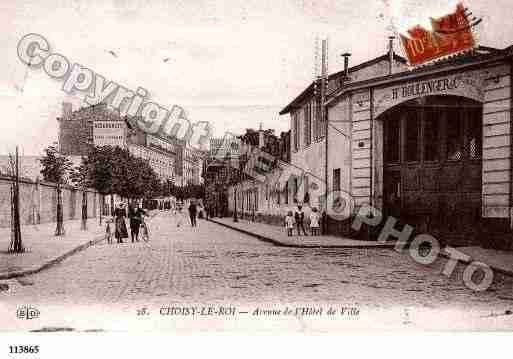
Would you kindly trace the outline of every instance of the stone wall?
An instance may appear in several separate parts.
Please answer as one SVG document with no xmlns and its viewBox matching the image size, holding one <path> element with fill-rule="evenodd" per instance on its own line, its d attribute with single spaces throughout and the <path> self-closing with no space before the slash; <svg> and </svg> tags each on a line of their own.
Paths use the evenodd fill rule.
<svg viewBox="0 0 513 359">
<path fill-rule="evenodd" d="M 56 184 L 45 182 L 34 182 L 26 180 L 20 180 L 20 217 L 22 225 L 52 222 L 56 221 L 57 199 L 57 193 Z M 64 220 L 75 219 L 80 219 L 82 211 L 82 191 L 65 184 L 62 188 L 62 199 Z M 0 227 L 6 227 L 10 226 L 11 216 L 11 181 L 9 177 L 0 177 Z M 88 218 L 94 218 L 98 215 L 100 196 L 96 191 L 87 189 Z"/>
</svg>

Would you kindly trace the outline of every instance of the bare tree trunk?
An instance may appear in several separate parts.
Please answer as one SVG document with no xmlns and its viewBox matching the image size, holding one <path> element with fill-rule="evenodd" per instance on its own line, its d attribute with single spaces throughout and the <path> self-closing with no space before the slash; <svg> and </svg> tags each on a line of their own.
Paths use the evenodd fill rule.
<svg viewBox="0 0 513 359">
<path fill-rule="evenodd" d="M 62 196 L 61 185 L 59 182 L 57 185 L 57 224 L 55 232 L 55 236 L 62 236 L 66 233 L 65 232 L 63 224 L 63 215 L 62 200 Z"/>
<path fill-rule="evenodd" d="M 88 208 L 87 197 L 87 193 L 84 188 L 82 191 L 82 217 L 81 230 L 87 230 L 87 222 L 88 212 L 87 214 Z"/>
<path fill-rule="evenodd" d="M 13 179 L 11 185 L 11 241 L 9 249 L 9 253 L 21 253 L 25 251 L 22 243 L 21 232 L 20 216 L 19 209 L 19 164 L 18 147 L 16 147 L 16 156 L 13 164 L 12 157 L 11 160 L 11 169 L 13 173 Z"/>
<path fill-rule="evenodd" d="M 100 193 L 99 194 L 100 203 L 99 210 L 99 224 L 101 227 L 102 223 L 102 218 L 104 207 L 104 195 Z"/>
</svg>

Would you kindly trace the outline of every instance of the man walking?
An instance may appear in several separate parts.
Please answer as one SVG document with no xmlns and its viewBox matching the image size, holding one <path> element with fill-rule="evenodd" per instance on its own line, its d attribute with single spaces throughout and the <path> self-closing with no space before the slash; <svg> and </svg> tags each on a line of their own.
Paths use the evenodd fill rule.
<svg viewBox="0 0 513 359">
<path fill-rule="evenodd" d="M 297 229 L 298 235 L 299 237 L 301 234 L 300 229 L 302 229 L 304 235 L 306 236 L 307 234 L 304 227 L 304 219 L 305 215 L 302 209 L 302 206 L 298 204 L 297 208 L 295 212 L 295 221 L 297 225 Z"/>
<path fill-rule="evenodd" d="M 138 206 L 134 205 L 134 203 L 133 202 L 130 206 L 129 211 L 129 215 L 131 234 L 131 238 L 132 244 L 135 240 L 137 242 L 139 241 L 138 234 L 139 236 L 139 231 L 142 221 L 142 216 L 146 213 L 143 209 Z"/>
<path fill-rule="evenodd" d="M 190 217 L 191 225 L 193 227 L 197 226 L 196 218 L 197 214 L 197 207 L 194 201 L 191 201 L 191 202 L 188 209 Z"/>
</svg>

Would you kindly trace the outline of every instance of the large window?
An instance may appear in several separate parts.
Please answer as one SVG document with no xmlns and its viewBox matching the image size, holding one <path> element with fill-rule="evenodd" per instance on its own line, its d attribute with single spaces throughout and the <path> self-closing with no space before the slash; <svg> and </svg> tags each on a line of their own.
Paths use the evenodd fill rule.
<svg viewBox="0 0 513 359">
<path fill-rule="evenodd" d="M 294 151 L 298 151 L 299 147 L 299 114 L 297 110 L 296 112 L 294 112 L 292 116 L 293 128 L 293 145 Z"/>
<path fill-rule="evenodd" d="M 333 191 L 340 191 L 341 183 L 341 175 L 340 168 L 336 168 L 338 169 L 333 169 Z"/>
<path fill-rule="evenodd" d="M 309 102 L 304 108 L 304 138 L 305 146 L 307 146 L 311 144 L 311 105 Z"/>
<path fill-rule="evenodd" d="M 299 187 L 298 182 L 298 178 L 296 177 L 294 177 L 294 181 L 293 196 L 293 201 L 296 202 L 297 202 L 298 198 L 297 199 Z"/>
<path fill-rule="evenodd" d="M 402 162 L 408 163 L 417 162 L 431 162 L 432 166 L 435 162 L 456 161 L 462 161 L 466 159 L 477 160 L 482 159 L 482 110 L 476 108 L 474 104 L 464 100 L 446 100 L 442 103 L 440 98 L 416 107 L 409 105 L 401 107 L 384 118 L 383 129 L 383 139 L 384 161 L 390 165 L 396 165 Z"/>
<path fill-rule="evenodd" d="M 310 110 L 311 108 L 311 117 L 313 121 L 313 136 L 314 140 L 318 140 L 319 136 L 319 126 L 317 114 L 317 110 L 318 106 L 317 107 L 317 103 L 315 100 L 311 102 Z"/>
</svg>

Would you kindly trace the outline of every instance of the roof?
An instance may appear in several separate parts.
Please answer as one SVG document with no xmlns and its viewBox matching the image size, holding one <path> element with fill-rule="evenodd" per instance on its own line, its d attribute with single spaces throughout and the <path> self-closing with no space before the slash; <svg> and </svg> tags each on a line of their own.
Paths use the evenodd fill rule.
<svg viewBox="0 0 513 359">
<path fill-rule="evenodd" d="M 421 75 L 437 69 L 447 69 L 452 66 L 470 64 L 483 61 L 490 61 L 498 58 L 513 57 L 513 44 L 511 46 L 501 49 L 485 46 L 478 46 L 476 49 L 436 61 L 431 62 L 425 65 L 417 67 L 413 69 L 394 73 L 395 74 L 386 75 L 349 83 L 344 86 L 339 87 L 336 91 L 332 92 L 328 103 L 347 89 L 374 83 L 381 81 L 392 81 L 408 75 Z M 302 103 L 305 99 L 311 95 L 314 83 L 312 82 L 308 87 L 279 113 L 281 115 L 288 113 L 294 108 Z M 375 64 L 388 58 L 388 54 L 381 56 L 348 69 L 350 73 Z M 329 75 L 328 80 L 338 77 L 343 76 L 344 70 L 339 72 Z M 394 53 L 394 59 L 399 62 L 406 64 L 406 59 Z"/>
<path fill-rule="evenodd" d="M 505 59 L 513 57 L 513 45 L 503 49 L 497 49 L 484 46 L 480 46 L 473 50 L 453 56 L 421 66 L 415 68 L 410 70 L 350 83 L 348 83 L 334 92 L 327 102 L 329 104 L 346 91 L 358 89 L 401 81 L 408 78 L 414 78 L 424 76 L 428 76 L 434 73 L 446 73 L 461 68 L 481 66 L 484 63 L 498 61 L 504 61 Z"/>
<path fill-rule="evenodd" d="M 284 108 L 278 114 L 283 115 L 288 113 L 294 108 L 303 102 L 306 98 L 310 97 L 313 92 L 314 82 L 313 82 L 304 90 L 291 102 Z M 389 58 L 389 54 L 387 53 L 383 55 L 362 63 L 352 67 L 347 68 L 349 73 L 358 71 L 362 69 L 376 64 Z M 343 77 L 345 72 L 344 70 L 328 75 L 328 81 L 336 78 Z M 401 63 L 406 64 L 407 60 L 394 52 L 393 56 L 395 61 Z"/>
</svg>

